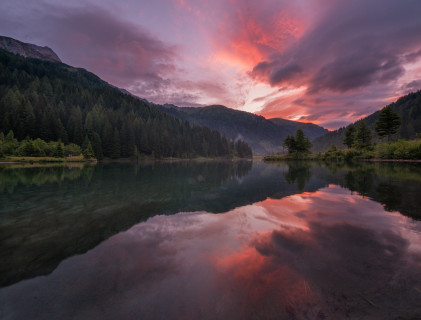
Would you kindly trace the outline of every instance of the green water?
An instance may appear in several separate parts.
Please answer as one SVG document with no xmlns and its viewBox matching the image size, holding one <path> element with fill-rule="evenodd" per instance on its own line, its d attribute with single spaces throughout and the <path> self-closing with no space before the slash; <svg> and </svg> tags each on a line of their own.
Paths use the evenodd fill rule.
<svg viewBox="0 0 421 320">
<path fill-rule="evenodd" d="M 344 319 L 421 319 L 421 177 L 421 166 L 417 164 L 344 164 L 236 162 L 202 162 L 186 161 L 170 163 L 113 164 L 79 167 L 18 168 L 4 165 L 0 167 L 0 319 Z"/>
</svg>

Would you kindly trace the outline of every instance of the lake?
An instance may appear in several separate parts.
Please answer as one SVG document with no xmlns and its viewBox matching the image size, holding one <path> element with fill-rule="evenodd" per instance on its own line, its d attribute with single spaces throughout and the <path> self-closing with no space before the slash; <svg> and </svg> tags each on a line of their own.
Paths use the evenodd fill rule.
<svg viewBox="0 0 421 320">
<path fill-rule="evenodd" d="M 30 166 L 2 165 L 0 171 L 0 319 L 421 319 L 421 165 L 394 163 L 350 163 L 346 164 L 298 162 L 268 164 L 261 162 L 181 161 L 172 163 L 106 164 L 66 167 L 49 166 L 34 168 Z"/>
</svg>

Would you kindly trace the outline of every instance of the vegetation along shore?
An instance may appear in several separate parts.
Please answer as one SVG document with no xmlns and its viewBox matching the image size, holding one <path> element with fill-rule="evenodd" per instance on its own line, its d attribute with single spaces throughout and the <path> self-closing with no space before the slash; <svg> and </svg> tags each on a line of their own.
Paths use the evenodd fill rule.
<svg viewBox="0 0 421 320">
<path fill-rule="evenodd" d="M 401 120 L 398 114 L 393 111 L 388 105 L 380 113 L 375 126 L 375 131 L 381 142 L 376 144 L 373 143 L 373 133 L 367 124 L 362 120 L 357 127 L 351 125 L 346 129 L 343 144 L 347 146 L 347 149 L 338 149 L 334 144 L 325 152 L 312 153 L 310 151 L 312 144 L 302 130 L 298 129 L 295 136 L 287 136 L 283 143 L 283 147 L 287 150 L 288 154 L 283 154 L 279 153 L 265 156 L 264 161 L 293 160 L 317 160 L 338 161 L 349 160 L 372 161 L 407 161 L 416 162 L 421 161 L 421 134 L 416 134 L 416 139 L 410 140 L 399 139 L 395 141 L 394 136 L 398 131 L 401 124 Z"/>
</svg>

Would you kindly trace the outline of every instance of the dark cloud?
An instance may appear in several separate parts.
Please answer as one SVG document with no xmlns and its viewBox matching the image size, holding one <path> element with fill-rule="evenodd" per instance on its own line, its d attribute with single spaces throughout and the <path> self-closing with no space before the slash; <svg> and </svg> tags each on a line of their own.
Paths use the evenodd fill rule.
<svg viewBox="0 0 421 320">
<path fill-rule="evenodd" d="M 409 93 L 410 92 L 414 92 L 420 90 L 421 90 L 421 79 L 419 79 L 410 82 L 403 86 L 403 90 L 404 90 Z"/>
<path fill-rule="evenodd" d="M 310 94 L 326 90 L 337 92 L 343 92 L 377 84 L 387 84 L 396 79 L 404 73 L 403 65 L 407 62 L 416 60 L 420 57 L 421 21 L 419 17 L 421 13 L 421 2 L 417 1 L 396 2 L 397 1 L 374 1 L 337 1 L 330 4 L 329 8 L 312 29 L 296 41 L 294 45 L 274 58 L 254 67 L 252 74 L 258 76 L 265 75 L 269 83 L 276 85 L 281 81 L 299 73 L 303 79 L 307 79 Z M 293 69 L 289 62 L 292 58 L 295 62 Z"/>
<path fill-rule="evenodd" d="M 54 5 L 43 2 L 37 6 L 29 4 L 25 10 L 22 1 L 17 0 L 16 6 L 19 10 L 12 6 L 7 9 L 8 15 L 0 23 L 0 30 L 6 35 L 25 41 L 41 45 L 48 45 L 58 54 L 62 61 L 73 66 L 85 68 L 111 83 L 118 86 L 128 87 L 135 81 L 149 83 L 143 93 L 147 94 L 151 89 L 155 92 L 166 86 L 168 77 L 176 70 L 175 63 L 179 56 L 179 48 L 163 42 L 144 28 L 139 25 L 126 21 L 116 13 L 95 5 L 70 6 Z"/>
<path fill-rule="evenodd" d="M 345 92 L 354 89 L 370 85 L 376 82 L 385 83 L 395 80 L 404 73 L 403 67 L 395 57 L 390 58 L 386 57 L 383 61 L 376 52 L 368 53 L 365 49 L 365 54 L 363 59 L 361 59 L 362 51 L 348 56 L 340 56 L 333 62 L 325 65 L 311 78 L 311 85 L 308 91 L 310 93 L 316 93 L 321 90 L 328 89 L 339 92 Z"/>
<path fill-rule="evenodd" d="M 48 23 L 52 28 L 53 36 L 58 47 L 69 59 L 73 65 L 85 66 L 114 84 L 121 85 L 126 85 L 135 80 L 142 80 L 147 81 L 158 87 L 165 84 L 165 75 L 176 70 L 173 61 L 176 56 L 177 49 L 162 42 L 148 32 L 137 25 L 127 22 L 99 7 L 90 6 L 80 8 L 66 9 L 57 7 L 46 15 Z"/>
<path fill-rule="evenodd" d="M 295 62 L 290 62 L 285 65 L 281 67 L 277 68 L 273 70 L 270 76 L 270 82 L 276 84 L 293 79 L 296 76 L 302 72 L 302 68 Z"/>
<path fill-rule="evenodd" d="M 303 71 L 300 65 L 296 61 L 291 61 L 283 65 L 279 65 L 279 62 L 275 61 L 271 62 L 263 61 L 256 65 L 250 73 L 251 77 L 262 80 L 269 79 L 269 82 L 273 85 L 278 85 L 284 83 L 289 83 L 295 78 L 300 75 Z"/>
</svg>

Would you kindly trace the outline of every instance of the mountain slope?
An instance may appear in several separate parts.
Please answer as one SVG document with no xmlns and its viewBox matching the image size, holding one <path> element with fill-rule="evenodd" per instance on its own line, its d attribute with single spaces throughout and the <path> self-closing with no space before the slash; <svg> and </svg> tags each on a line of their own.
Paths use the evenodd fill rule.
<svg viewBox="0 0 421 320">
<path fill-rule="evenodd" d="M 43 47 L 32 44 L 22 42 L 8 37 L 0 36 L 0 49 L 3 49 L 13 53 L 18 54 L 24 57 L 34 58 L 48 61 L 53 62 L 62 62 L 57 55 L 53 50 L 48 47 Z"/>
<path fill-rule="evenodd" d="M 251 149 L 241 141 L 235 143 L 224 137 L 219 132 L 204 127 L 194 126 L 161 112 L 147 103 L 122 92 L 88 71 L 72 67 L 61 63 L 23 57 L 0 49 L 0 131 L 6 135 L 11 129 L 18 140 L 28 137 L 33 139 L 40 138 L 46 141 L 56 141 L 60 139 L 65 143 L 70 142 L 80 145 L 91 143 L 96 157 L 100 159 L 104 156 L 113 158 L 128 157 L 141 154 L 157 157 L 189 157 L 202 156 L 206 157 L 229 156 L 251 157 Z"/>
<path fill-rule="evenodd" d="M 325 134 L 328 130 L 313 124 L 308 124 L 281 119 L 269 119 L 250 113 L 231 109 L 220 105 L 216 105 L 198 108 L 177 107 L 173 105 L 156 106 L 159 110 L 172 115 L 182 120 L 208 127 L 217 130 L 231 139 L 242 139 L 250 145 L 253 150 L 253 153 L 262 155 L 282 150 L 282 143 L 286 136 L 295 134 L 297 129 L 302 128 L 307 136 L 314 138 Z"/>
<path fill-rule="evenodd" d="M 312 123 L 303 123 L 295 121 L 288 120 L 280 118 L 270 118 L 272 119 L 267 119 L 269 120 L 277 125 L 282 127 L 291 132 L 290 134 L 295 134 L 295 133 L 299 126 L 299 128 L 303 129 L 304 133 L 311 139 L 321 136 L 329 132 L 328 130 L 322 127 Z"/>
<path fill-rule="evenodd" d="M 402 119 L 402 123 L 397 136 L 406 139 L 411 139 L 415 138 L 416 133 L 421 133 L 421 90 L 414 93 L 409 94 L 400 98 L 395 102 L 390 105 L 394 111 L 398 113 Z M 313 140 L 313 146 L 312 151 L 314 152 L 325 151 L 333 144 L 342 149 L 345 148 L 343 141 L 345 132 L 348 127 L 349 126 L 330 132 L 323 136 L 317 138 Z M 380 110 L 354 123 L 357 127 L 361 121 L 365 121 L 372 131 L 375 141 L 379 141 L 374 129 L 380 112 Z"/>
</svg>

